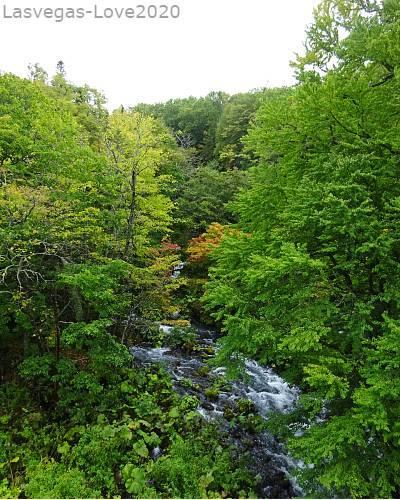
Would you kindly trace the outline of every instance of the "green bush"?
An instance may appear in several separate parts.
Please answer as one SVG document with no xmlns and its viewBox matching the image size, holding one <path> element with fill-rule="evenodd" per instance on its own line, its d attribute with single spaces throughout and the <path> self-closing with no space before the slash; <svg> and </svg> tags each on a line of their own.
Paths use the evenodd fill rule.
<svg viewBox="0 0 400 500">
<path fill-rule="evenodd" d="M 132 467 L 125 467 L 124 472 L 125 483 L 129 492 L 140 497 L 147 497 L 154 494 L 154 488 L 162 497 L 173 498 L 200 498 L 245 497 L 252 495 L 252 488 L 254 484 L 254 478 L 238 463 L 233 460 L 230 450 L 222 447 L 215 438 L 213 428 L 201 435 L 184 438 L 178 435 L 173 442 L 167 454 L 161 456 L 145 474 Z M 153 488 L 149 489 L 150 483 Z"/>
<path fill-rule="evenodd" d="M 52 461 L 44 461 L 36 466 L 28 469 L 26 478 L 27 482 L 24 491 L 27 496 L 31 498 L 97 498 L 101 496 L 100 490 L 96 490 L 89 487 L 85 474 L 78 469 L 74 468 L 70 468 L 63 464 Z"/>
<path fill-rule="evenodd" d="M 194 350 L 197 344 L 197 335 L 195 330 L 190 327 L 185 328 L 172 328 L 165 336 L 165 344 L 174 349 L 181 349 L 189 352 Z"/>
</svg>

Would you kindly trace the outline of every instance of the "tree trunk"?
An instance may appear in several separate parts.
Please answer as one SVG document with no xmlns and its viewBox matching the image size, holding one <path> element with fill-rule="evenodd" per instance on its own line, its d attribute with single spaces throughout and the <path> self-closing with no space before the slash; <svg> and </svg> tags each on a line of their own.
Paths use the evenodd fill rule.
<svg viewBox="0 0 400 500">
<path fill-rule="evenodd" d="M 73 304 L 74 315 L 77 322 L 82 322 L 84 321 L 84 317 L 82 301 L 80 294 L 77 288 L 76 287 L 72 287 L 71 292 L 70 290 L 72 304 Z"/>
<path fill-rule="evenodd" d="M 137 176 L 136 171 L 134 168 L 132 171 L 130 186 L 131 186 L 131 201 L 129 209 L 130 211 L 128 221 L 127 223 L 126 240 L 124 255 L 125 258 L 127 258 L 131 247 L 133 243 L 133 238 L 136 219 L 136 192 Z"/>
<path fill-rule="evenodd" d="M 56 361 L 58 362 L 60 360 L 61 342 L 61 338 L 59 319 L 59 309 L 58 305 L 57 296 L 55 296 L 54 301 L 54 323 L 56 339 L 55 348 Z"/>
</svg>

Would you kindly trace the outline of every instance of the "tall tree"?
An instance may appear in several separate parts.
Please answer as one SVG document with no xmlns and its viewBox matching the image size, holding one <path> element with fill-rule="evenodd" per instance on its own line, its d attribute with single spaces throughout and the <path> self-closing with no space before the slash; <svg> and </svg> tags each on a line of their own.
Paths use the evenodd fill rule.
<svg viewBox="0 0 400 500">
<path fill-rule="evenodd" d="M 274 99 L 262 106 L 246 141 L 248 146 L 259 157 L 259 166 L 251 172 L 251 189 L 240 196 L 236 206 L 241 234 L 226 236 L 217 251 L 206 300 L 227 331 L 218 357 L 228 362 L 254 356 L 264 362 L 273 363 L 292 381 L 301 384 L 303 391 L 298 410 L 292 416 L 290 429 L 296 433 L 289 441 L 291 450 L 311 467 L 304 467 L 302 478 L 307 491 L 318 496 L 373 497 L 398 496 L 400 457 L 398 426 L 400 379 L 396 370 L 400 354 L 398 330 L 400 306 L 398 288 L 400 275 L 399 232 L 399 80 L 397 76 L 400 63 L 400 7 L 398 2 L 366 2 L 359 0 L 325 0 L 317 10 L 315 22 L 309 30 L 306 55 L 297 60 L 299 84 L 291 96 Z"/>
<path fill-rule="evenodd" d="M 127 260 L 131 254 L 142 254 L 144 245 L 148 242 L 152 235 L 167 232 L 171 219 L 172 202 L 162 192 L 162 184 L 171 182 L 170 176 L 163 174 L 163 168 L 173 161 L 173 156 L 176 152 L 176 148 L 173 138 L 167 129 L 157 120 L 151 117 L 146 117 L 138 113 L 128 113 L 117 111 L 111 115 L 105 141 L 110 164 L 115 174 L 113 181 L 120 197 L 120 204 L 116 207 L 119 212 L 116 229 L 124 228 L 124 248 L 121 255 Z M 126 212 L 126 221 L 122 222 L 120 217 Z"/>
<path fill-rule="evenodd" d="M 183 147 L 194 147 L 200 157 L 202 162 L 207 162 L 213 159 L 214 155 L 216 130 L 223 108 L 227 95 L 221 92 L 213 92 L 203 98 L 190 97 L 185 99 L 179 99 L 171 100 L 167 102 L 153 105 L 139 104 L 133 110 L 139 112 L 161 118 L 164 122 L 173 132 L 179 145 Z"/>
<path fill-rule="evenodd" d="M 229 204 L 241 189 L 245 187 L 247 182 L 246 172 L 242 172 L 236 169 L 228 172 L 218 170 L 213 163 L 197 168 L 193 174 L 188 178 L 182 188 L 176 201 L 176 210 L 174 214 L 174 239 L 184 245 L 192 238 L 204 232 L 211 223 L 216 222 L 223 224 L 237 221 L 229 208 Z"/>
<path fill-rule="evenodd" d="M 228 170 L 233 168 L 244 169 L 248 168 L 251 164 L 252 157 L 249 151 L 245 152 L 243 147 L 242 138 L 246 135 L 251 122 L 262 102 L 277 90 L 268 90 L 260 91 L 255 91 L 233 95 L 226 100 L 223 110 L 216 132 L 216 138 L 215 155 L 220 164 L 220 168 Z M 282 89 L 277 92 L 283 92 Z"/>
</svg>

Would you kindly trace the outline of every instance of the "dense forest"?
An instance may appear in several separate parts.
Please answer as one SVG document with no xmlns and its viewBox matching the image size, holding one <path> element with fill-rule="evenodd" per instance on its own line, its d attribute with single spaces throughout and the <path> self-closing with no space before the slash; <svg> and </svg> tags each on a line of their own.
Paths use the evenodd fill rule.
<svg viewBox="0 0 400 500">
<path fill-rule="evenodd" d="M 214 92 L 203 98 L 192 97 L 107 111 L 105 97 L 94 88 L 71 84 L 62 61 L 51 79 L 39 64 L 31 65 L 27 79 L 1 73 L 0 77 L 0 498 L 206 498 L 281 497 L 282 490 L 260 488 L 269 473 L 252 464 L 252 444 L 260 433 L 275 437 L 294 464 L 282 481 L 293 483 L 292 496 L 332 498 L 400 497 L 400 4 L 398 0 L 322 0 L 306 35 L 306 50 L 292 63 L 298 83 L 288 88 L 260 89 L 236 95 Z M 262 418 L 251 400 L 233 399 L 217 419 L 206 418 L 198 411 L 200 394 L 210 404 L 236 380 L 245 380 L 248 360 L 272 370 L 299 394 L 289 411 L 275 411 Z M 164 364 L 139 363 L 131 353 L 141 346 L 198 357 L 204 363 L 197 370 L 198 384 L 182 378 L 180 391 Z M 199 342 L 196 324 L 215 332 L 218 348 Z"/>
</svg>

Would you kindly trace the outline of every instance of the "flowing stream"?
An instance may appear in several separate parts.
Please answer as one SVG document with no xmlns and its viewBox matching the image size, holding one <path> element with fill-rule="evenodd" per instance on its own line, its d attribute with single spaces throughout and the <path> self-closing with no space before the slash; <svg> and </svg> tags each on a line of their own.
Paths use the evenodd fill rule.
<svg viewBox="0 0 400 500">
<path fill-rule="evenodd" d="M 211 398 L 206 389 L 226 372 L 223 368 L 217 368 L 208 372 L 204 369 L 207 359 L 213 356 L 216 340 L 216 333 L 201 326 L 196 326 L 198 350 L 189 354 L 179 349 L 142 347 L 133 347 L 131 351 L 136 362 L 143 364 L 161 363 L 172 376 L 175 389 L 179 394 L 196 396 L 199 400 L 198 412 L 205 420 L 218 422 L 224 430 L 229 432 L 230 444 L 235 444 L 239 450 L 250 451 L 250 469 L 261 477 L 256 492 L 260 498 L 289 498 L 301 495 L 301 491 L 291 476 L 291 471 L 296 465 L 273 436 L 264 431 L 260 433 L 250 431 L 238 425 L 231 427 L 228 416 L 238 401 L 249 400 L 253 403 L 257 413 L 267 420 L 271 412 L 287 412 L 294 408 L 298 395 L 298 389 L 290 386 L 270 369 L 261 366 L 255 361 L 246 361 L 246 382 L 233 382 L 227 387 L 222 386 Z M 171 327 L 163 325 L 159 326 L 167 335 L 170 331 Z"/>
<path fill-rule="evenodd" d="M 267 420 L 271 412 L 288 412 L 294 408 L 299 394 L 298 389 L 289 385 L 269 368 L 263 367 L 253 360 L 246 361 L 245 366 L 246 373 L 245 382 L 238 381 L 218 386 L 218 390 L 211 393 L 207 392 L 212 384 L 218 383 L 225 374 L 225 369 L 221 367 L 210 371 L 206 367 L 207 360 L 213 357 L 216 348 L 217 332 L 198 325 L 192 325 L 196 331 L 198 349 L 189 353 L 179 349 L 143 347 L 132 347 L 131 352 L 136 362 L 143 364 L 162 364 L 172 376 L 175 389 L 179 394 L 196 396 L 199 401 L 198 412 L 205 420 L 218 422 L 222 429 L 229 433 L 229 444 L 234 444 L 240 452 L 250 452 L 250 469 L 260 478 L 255 490 L 260 498 L 291 498 L 303 494 L 291 474 L 292 469 L 302 465 L 294 462 L 285 452 L 282 446 L 272 435 L 265 431 L 255 432 L 240 425 L 231 425 L 229 417 L 235 410 L 235 404 L 246 401 L 252 402 L 255 411 L 263 418 Z M 186 263 L 181 263 L 173 268 L 172 278 L 178 279 Z M 171 331 L 172 327 L 160 324 L 160 328 L 167 336 Z M 152 451 L 156 458 L 163 451 L 157 448 Z"/>
</svg>

